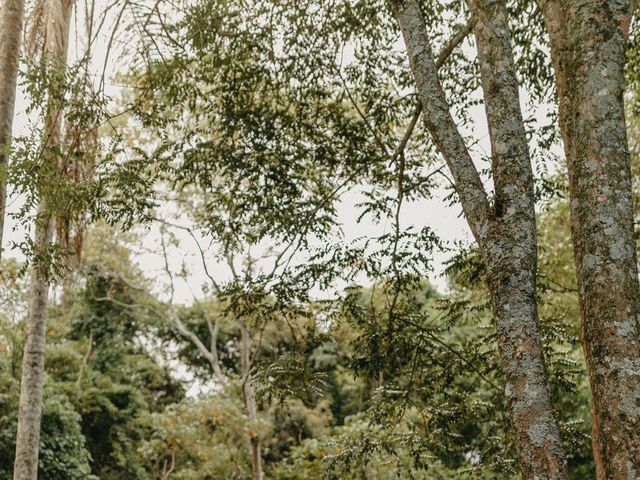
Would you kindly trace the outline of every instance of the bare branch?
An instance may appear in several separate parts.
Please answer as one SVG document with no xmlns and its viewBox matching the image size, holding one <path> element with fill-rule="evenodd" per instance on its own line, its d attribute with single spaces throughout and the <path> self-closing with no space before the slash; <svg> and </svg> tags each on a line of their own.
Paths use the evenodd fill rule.
<svg viewBox="0 0 640 480">
<path fill-rule="evenodd" d="M 187 339 L 197 348 L 200 353 L 209 363 L 216 378 L 222 383 L 226 383 L 226 378 L 222 373 L 218 359 L 204 344 L 197 334 L 187 328 L 180 318 L 176 310 L 173 302 L 175 291 L 174 278 L 169 266 L 166 244 L 163 234 L 161 232 L 161 244 L 165 270 L 169 278 L 170 284 L 170 295 L 169 308 L 173 322 L 179 334 Z"/>
<path fill-rule="evenodd" d="M 190 235 L 197 247 L 205 274 L 210 281 L 217 294 L 219 295 L 223 292 L 219 284 L 213 277 L 209 272 L 204 251 L 200 243 L 191 228 L 169 222 L 165 220 L 156 217 L 152 219 L 156 221 L 163 225 L 172 227 L 186 232 Z"/>
</svg>

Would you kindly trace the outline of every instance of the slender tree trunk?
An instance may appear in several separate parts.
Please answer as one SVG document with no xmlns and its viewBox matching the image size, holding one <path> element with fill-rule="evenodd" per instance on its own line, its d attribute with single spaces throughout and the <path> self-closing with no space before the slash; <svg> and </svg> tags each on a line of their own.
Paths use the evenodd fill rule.
<svg viewBox="0 0 640 480">
<path fill-rule="evenodd" d="M 8 152 L 12 136 L 12 129 L 15 105 L 18 63 L 23 26 L 24 10 L 24 0 L 4 0 L 0 10 L 0 259 L 2 254 L 4 224 L 6 201 L 6 177 L 8 161 Z"/>
<path fill-rule="evenodd" d="M 250 438 L 252 472 L 253 480 L 262 480 L 263 476 L 262 470 L 261 443 L 258 432 L 254 432 Z M 254 389 L 248 380 L 244 385 L 244 389 L 245 403 L 248 415 L 254 425 L 257 421 L 257 409 Z"/>
<path fill-rule="evenodd" d="M 514 434 L 519 453 L 520 466 L 524 479 L 567 479 L 566 461 L 552 405 L 538 322 L 536 302 L 536 282 L 537 254 L 533 180 L 527 141 L 518 96 L 518 85 L 514 66 L 505 1 L 477 0 L 473 5 L 479 62 L 492 148 L 492 168 L 495 190 L 494 206 L 490 207 L 484 188 L 463 139 L 454 123 L 439 79 L 423 17 L 416 0 L 401 0 L 391 4 L 403 35 L 420 100 L 423 106 L 426 127 L 449 167 L 467 219 L 481 250 L 487 269 L 487 277 L 497 329 L 502 371 Z"/>
<path fill-rule="evenodd" d="M 49 283 L 45 274 L 38 273 L 35 268 L 31 275 L 30 296 L 30 306 L 23 357 L 18 426 L 16 444 L 16 454 L 14 466 L 14 480 L 37 480 L 40 430 L 43 398 L 45 342 L 46 338 L 46 323 Z M 53 220 L 49 212 L 40 210 L 36 223 L 36 232 L 35 239 L 36 245 L 45 247 L 51 243 L 53 231 Z"/>
<path fill-rule="evenodd" d="M 241 322 L 241 350 L 242 362 L 243 390 L 244 401 L 247 414 L 252 424 L 257 424 L 257 408 L 255 394 L 252 384 L 250 370 L 251 362 L 250 335 L 247 326 Z M 253 480 L 262 480 L 263 477 L 261 451 L 261 442 L 257 431 L 251 433 L 250 438 L 252 473 Z"/>
<path fill-rule="evenodd" d="M 633 5 L 631 1 L 608 2 L 600 0 L 558 2 L 540 1 L 550 39 L 560 107 L 561 127 L 569 175 L 571 224 L 578 284 L 582 327 L 582 338 L 591 387 L 593 411 L 593 445 L 598 479 L 640 479 L 640 288 L 638 276 L 631 181 L 631 164 L 627 141 L 623 97 L 625 85 L 624 73 L 625 49 Z"/>
<path fill-rule="evenodd" d="M 22 368 L 22 375 L 14 473 L 14 480 L 37 480 L 38 472 L 38 457 L 42 404 L 43 400 L 44 366 L 48 293 L 50 284 L 49 265 L 36 261 L 33 265 L 30 292 L 31 298 Z M 52 2 L 47 13 L 47 22 L 45 44 L 45 61 L 52 72 L 58 70 L 54 77 L 66 68 L 69 29 L 72 5 L 71 0 L 63 0 L 59 2 Z M 62 86 L 52 86 L 44 132 L 45 149 L 43 154 L 44 168 L 54 170 L 58 168 L 58 158 L 53 152 L 59 147 L 61 134 L 62 102 L 59 98 L 60 92 L 53 91 Z M 53 206 L 47 199 L 51 196 L 46 193 L 40 198 L 35 226 L 34 246 L 36 254 L 44 252 L 51 245 L 54 228 Z"/>
</svg>

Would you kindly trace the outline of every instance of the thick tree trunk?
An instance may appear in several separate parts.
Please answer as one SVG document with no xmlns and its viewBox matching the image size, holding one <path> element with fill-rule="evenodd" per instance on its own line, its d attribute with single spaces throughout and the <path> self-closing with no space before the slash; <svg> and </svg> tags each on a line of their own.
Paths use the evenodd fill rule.
<svg viewBox="0 0 640 480">
<path fill-rule="evenodd" d="M 536 298 L 537 246 L 533 174 L 524 123 L 519 102 L 519 91 L 511 44 L 506 2 L 502 0 L 477 0 L 471 4 L 476 20 L 475 30 L 478 49 L 478 56 L 492 151 L 492 168 L 495 191 L 493 220 L 490 224 L 485 250 L 488 278 L 498 335 L 502 369 L 511 416 L 519 452 L 520 465 L 524 478 L 567 479 L 567 467 L 558 427 L 554 416 L 539 327 Z"/>
<path fill-rule="evenodd" d="M 495 190 L 494 207 L 490 208 L 482 183 L 464 142 L 453 120 L 439 80 L 423 18 L 416 0 L 404 0 L 393 3 L 392 8 L 402 31 L 424 113 L 426 127 L 449 167 L 467 219 L 482 252 L 487 268 L 487 277 L 497 329 L 502 371 L 523 479 L 567 479 L 566 462 L 552 405 L 538 322 L 536 302 L 536 284 L 537 254 L 533 180 L 527 141 L 521 112 L 505 3 L 501 1 L 476 1 L 473 6 L 479 61 L 492 147 L 492 167 Z"/>
<path fill-rule="evenodd" d="M 583 344 L 591 387 L 593 411 L 593 446 L 598 479 L 640 479 L 640 303 L 631 179 L 631 164 L 627 141 L 623 97 L 625 85 L 624 72 L 626 39 L 631 20 L 632 2 L 624 0 L 615 3 L 602 1 L 541 2 L 550 39 L 560 105 L 561 125 L 569 176 L 571 222 L 580 304 Z"/>
<path fill-rule="evenodd" d="M 18 62 L 19 54 L 21 47 L 21 39 L 23 27 L 24 9 L 24 0 L 4 0 L 0 10 L 0 259 L 2 254 L 4 223 L 6 200 L 6 173 L 8 161 L 8 152 L 12 136 L 12 129 L 15 105 Z"/>
<path fill-rule="evenodd" d="M 37 480 L 38 472 L 38 453 L 45 369 L 44 365 L 48 295 L 49 287 L 49 265 L 36 261 L 32 269 L 30 310 L 27 321 L 27 334 L 24 351 L 14 473 L 14 480 Z M 45 58 L 48 68 L 65 70 L 66 66 L 69 30 L 72 5 L 70 0 L 50 3 L 47 15 L 45 46 Z M 52 86 L 45 124 L 43 162 L 47 163 L 45 169 L 58 169 L 59 158 L 52 152 L 59 147 L 61 134 L 62 103 L 59 92 L 55 91 L 63 85 Z M 51 246 L 54 228 L 54 207 L 48 200 L 49 195 L 45 192 L 39 200 L 38 213 L 35 224 L 34 250 L 39 254 Z"/>
</svg>

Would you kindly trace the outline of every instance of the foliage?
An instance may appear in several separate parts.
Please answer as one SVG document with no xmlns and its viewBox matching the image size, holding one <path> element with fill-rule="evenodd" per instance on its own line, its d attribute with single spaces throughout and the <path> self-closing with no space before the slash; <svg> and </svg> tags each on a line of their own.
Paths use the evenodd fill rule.
<svg viewBox="0 0 640 480">
<path fill-rule="evenodd" d="M 91 480 L 99 478 L 91 475 L 90 458 L 81 429 L 81 418 L 67 397 L 63 394 L 48 390 L 43 408 L 42 427 L 42 439 L 40 445 L 39 470 L 45 478 L 49 478 L 53 480 Z M 0 451 L 2 460 L 0 464 L 0 475 L 5 478 L 10 478 L 12 470 L 15 451 L 15 436 L 17 428 L 18 383 L 14 378 L 6 378 L 3 374 L 1 384 L 3 393 L 0 399 L 0 411 L 2 420 L 0 422 Z"/>
<path fill-rule="evenodd" d="M 122 5 L 127 35 L 135 36 L 123 58 L 131 60 L 116 79 L 127 87 L 115 112 L 104 92 L 93 92 L 87 58 L 57 75 L 32 62 L 22 72 L 32 115 L 40 119 L 54 106 L 62 106 L 71 135 L 53 149 L 42 144 L 42 121 L 31 124 L 31 134 L 15 140 L 8 180 L 24 203 L 14 217 L 27 227 L 39 197 L 60 206 L 61 219 L 88 228 L 70 301 L 51 301 L 47 342 L 47 383 L 40 458 L 43 479 L 250 479 L 250 440 L 260 439 L 266 479 L 342 478 L 490 479 L 518 478 L 516 450 L 511 436 L 483 262 L 473 244 L 446 244 L 431 227 L 426 200 L 439 197 L 455 206 L 456 194 L 424 129 L 409 130 L 417 104 L 399 33 L 383 1 L 348 0 L 336 2 L 199 0 L 179 6 L 165 2 Z M 563 191 L 566 178 L 554 155 L 558 147 L 553 87 L 542 21 L 535 1 L 509 2 L 519 81 L 529 101 L 527 124 L 536 171 L 536 198 L 539 204 L 539 307 L 548 371 L 573 479 L 595 476 L 590 443 L 590 399 L 579 339 L 577 292 Z M 0 297 L 0 478 L 11 476 L 27 289 L 26 264 L 4 259 Z M 443 64 L 440 74 L 459 126 L 473 132 L 481 99 L 473 39 L 466 39 Z M 437 51 L 470 17 L 466 1 L 420 2 Z M 164 271 L 149 279 L 135 265 L 134 251 L 155 232 L 161 241 Z M 63 261 L 70 253 L 59 246 L 37 253 L 28 238 L 19 245 L 28 263 L 45 265 L 61 280 L 69 272 Z M 88 178 L 63 177 L 42 159 L 48 155 L 68 160 L 75 154 L 92 167 Z M 449 288 L 439 293 L 432 285 L 436 253 L 451 256 L 445 272 Z M 628 73 L 632 89 L 637 84 L 637 32 L 633 32 Z M 194 250 L 204 272 L 196 282 L 187 265 L 185 250 Z M 482 139 L 477 135 L 467 141 L 482 166 L 487 167 Z M 245 385 L 256 391 L 257 420 L 250 419 Z M 89 132 L 97 137 L 90 152 L 78 150 L 76 140 Z M 175 284 L 187 283 L 194 301 L 176 301 Z M 203 350 L 216 354 L 222 380 Z M 491 180 L 490 168 L 483 169 L 483 180 Z"/>
</svg>

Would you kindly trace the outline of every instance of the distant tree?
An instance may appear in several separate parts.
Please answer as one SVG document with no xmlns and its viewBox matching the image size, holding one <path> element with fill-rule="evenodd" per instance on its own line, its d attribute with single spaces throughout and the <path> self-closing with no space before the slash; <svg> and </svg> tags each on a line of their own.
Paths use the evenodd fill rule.
<svg viewBox="0 0 640 480">
<path fill-rule="evenodd" d="M 182 400 L 184 396 L 182 385 L 171 376 L 167 368 L 160 365 L 140 339 L 144 337 L 152 341 L 155 321 L 153 308 L 157 301 L 130 280 L 113 272 L 104 272 L 97 269 L 85 273 L 86 284 L 76 297 L 70 312 L 62 311 L 60 321 L 67 332 L 61 347 L 78 351 L 81 357 L 68 380 L 69 396 L 81 420 L 82 432 L 86 438 L 87 449 L 91 456 L 91 472 L 101 479 L 116 479 L 125 476 L 136 479 L 146 479 L 144 459 L 138 458 L 137 449 L 149 431 L 145 419 L 146 414 L 161 411 L 167 406 Z M 58 365 L 64 363 L 60 360 L 49 367 L 55 372 Z"/>
</svg>

